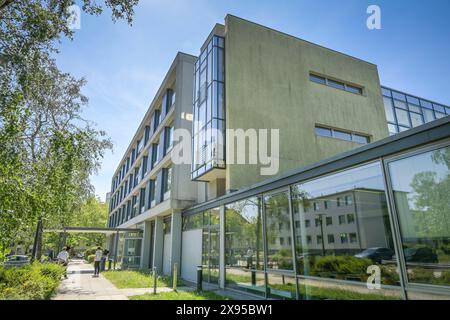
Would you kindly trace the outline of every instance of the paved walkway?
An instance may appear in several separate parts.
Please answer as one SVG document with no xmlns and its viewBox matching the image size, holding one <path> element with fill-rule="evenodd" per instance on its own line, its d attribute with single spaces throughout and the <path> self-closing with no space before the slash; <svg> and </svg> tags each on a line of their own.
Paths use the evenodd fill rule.
<svg viewBox="0 0 450 320">
<path fill-rule="evenodd" d="M 64 279 L 58 288 L 53 300 L 128 300 L 129 295 L 130 296 L 153 292 L 153 288 L 121 289 L 117 288 L 108 280 L 101 275 L 98 277 L 93 277 L 94 269 L 92 265 L 86 263 L 82 260 L 74 260 L 69 263 L 68 270 L 68 279 Z M 157 292 L 173 291 L 171 288 L 158 288 Z"/>
</svg>

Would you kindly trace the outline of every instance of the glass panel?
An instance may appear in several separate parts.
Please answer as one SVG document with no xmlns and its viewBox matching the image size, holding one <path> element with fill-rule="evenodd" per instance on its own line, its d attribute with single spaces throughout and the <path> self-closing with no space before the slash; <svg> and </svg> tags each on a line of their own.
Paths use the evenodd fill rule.
<svg viewBox="0 0 450 320">
<path fill-rule="evenodd" d="M 397 100 L 394 99 L 394 103 L 395 107 L 401 108 L 403 109 L 407 109 L 407 104 L 405 102 Z"/>
<path fill-rule="evenodd" d="M 408 106 L 410 111 L 417 112 L 417 113 L 421 113 L 421 108 L 415 105 L 409 104 Z"/>
<path fill-rule="evenodd" d="M 352 140 L 351 135 L 351 134 L 346 132 L 335 130 L 333 132 L 333 136 L 336 138 L 344 140 L 350 141 Z"/>
<path fill-rule="evenodd" d="M 390 135 L 396 134 L 397 132 L 397 126 L 393 124 L 388 124 L 388 128 Z"/>
<path fill-rule="evenodd" d="M 408 103 L 418 105 L 420 105 L 419 100 L 420 99 L 411 96 L 407 96 L 407 99 Z"/>
<path fill-rule="evenodd" d="M 226 225 L 225 248 L 225 257 L 226 267 L 234 267 L 238 269 L 250 269 L 263 270 L 264 266 L 264 258 L 262 234 L 262 220 L 260 198 L 255 197 L 237 202 L 226 206 Z"/>
<path fill-rule="evenodd" d="M 359 143 L 364 144 L 365 144 L 369 143 L 369 139 L 368 137 L 356 134 L 353 134 L 352 136 L 352 140 Z"/>
<path fill-rule="evenodd" d="M 387 121 L 391 122 L 395 122 L 395 118 L 394 116 L 392 99 L 390 98 L 383 97 L 385 112 L 387 120 Z"/>
<path fill-rule="evenodd" d="M 226 286 L 232 288 L 258 295 L 265 296 L 265 276 L 263 272 L 259 272 L 255 270 L 248 269 L 236 267 L 226 267 Z"/>
<path fill-rule="evenodd" d="M 424 109 L 423 110 L 424 119 L 426 123 L 434 120 L 435 119 L 434 114 L 432 110 Z"/>
<path fill-rule="evenodd" d="M 408 271 L 408 282 L 450 286 L 450 146 L 435 150 L 416 155 L 389 163 L 389 168 L 397 213 L 400 225 L 404 256 Z"/>
<path fill-rule="evenodd" d="M 317 83 L 322 84 L 326 84 L 326 82 L 325 78 L 311 74 L 310 75 L 310 80 Z"/>
<path fill-rule="evenodd" d="M 444 113 L 436 112 L 435 113 L 437 119 L 438 119 L 442 118 L 446 116 Z"/>
<path fill-rule="evenodd" d="M 422 115 L 420 114 L 413 113 L 411 112 L 410 114 L 411 118 L 412 126 L 415 127 L 420 125 L 424 123 L 422 117 Z"/>
<path fill-rule="evenodd" d="M 269 269 L 274 269 L 293 270 L 292 245 L 293 244 L 288 242 L 291 237 L 291 220 L 289 208 L 289 196 L 288 192 L 281 192 L 276 194 L 265 196 L 264 201 L 266 220 L 267 253 L 267 265 Z"/>
<path fill-rule="evenodd" d="M 434 110 L 442 113 L 445 113 L 445 108 L 442 106 L 437 104 L 433 104 Z"/>
<path fill-rule="evenodd" d="M 267 276 L 268 282 L 268 297 L 278 299 L 289 300 L 296 299 L 297 295 L 296 296 L 297 286 L 296 281 L 296 277 L 292 275 L 280 274 L 273 274 L 269 273 Z"/>
<path fill-rule="evenodd" d="M 406 96 L 404 94 L 394 91 L 392 91 L 393 98 L 398 100 L 405 101 L 406 101 Z"/>
<path fill-rule="evenodd" d="M 317 135 L 322 136 L 326 136 L 330 137 L 332 136 L 332 132 L 331 129 L 320 127 L 315 127 L 315 131 Z"/>
<path fill-rule="evenodd" d="M 292 187 L 294 220 L 299 222 L 301 228 L 295 228 L 297 273 L 304 278 L 299 289 L 303 299 L 370 299 L 401 298 L 399 288 L 399 279 L 396 261 L 392 258 L 395 254 L 385 193 L 381 165 L 377 162 L 324 177 Z M 367 283 L 369 275 L 367 270 L 369 266 L 380 271 L 380 290 L 367 290 Z M 321 204 L 327 202 L 327 209 L 320 205 L 321 210 L 316 211 L 310 210 L 314 202 Z M 318 224 L 306 227 L 306 220 L 317 220 Z M 331 220 L 335 223 L 327 224 Z"/>
<path fill-rule="evenodd" d="M 384 96 L 391 97 L 391 90 L 382 87 L 381 89 L 383 97 Z"/>
<path fill-rule="evenodd" d="M 399 125 L 401 125 L 409 127 L 410 125 L 408 117 L 408 112 L 404 110 L 395 108 L 395 110 L 397 118 L 397 121 Z"/>
<path fill-rule="evenodd" d="M 423 100 L 420 100 L 421 106 L 428 109 L 432 109 L 432 105 L 431 102 Z"/>
<path fill-rule="evenodd" d="M 339 89 L 344 90 L 345 88 L 344 89 L 344 85 L 343 83 L 328 79 L 327 82 L 329 86 Z"/>
<path fill-rule="evenodd" d="M 362 94 L 362 89 L 358 87 L 355 87 L 350 85 L 346 85 L 346 89 L 349 93 L 350 92 L 357 94 Z"/>
</svg>

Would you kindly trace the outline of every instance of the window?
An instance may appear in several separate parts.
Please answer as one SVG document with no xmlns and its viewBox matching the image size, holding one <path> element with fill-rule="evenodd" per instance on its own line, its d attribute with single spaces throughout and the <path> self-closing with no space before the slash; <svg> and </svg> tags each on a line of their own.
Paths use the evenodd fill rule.
<svg viewBox="0 0 450 320">
<path fill-rule="evenodd" d="M 333 234 L 328 234 L 327 239 L 328 237 L 328 243 L 335 243 L 335 239 Z"/>
<path fill-rule="evenodd" d="M 353 196 L 345 196 L 345 205 L 352 205 L 353 202 L 352 197 Z"/>
<path fill-rule="evenodd" d="M 163 194 L 164 200 L 168 199 L 169 195 L 170 197 L 170 192 L 172 180 L 172 167 L 168 167 L 168 168 L 163 169 Z"/>
<path fill-rule="evenodd" d="M 282 192 L 271 195 L 264 196 L 264 205 L 266 217 L 266 235 L 268 240 L 268 245 L 267 250 L 268 254 L 267 261 L 267 267 L 270 269 L 276 269 L 293 270 L 293 263 L 292 250 L 287 250 L 283 249 L 282 254 L 277 246 L 274 246 L 270 240 L 282 237 L 284 231 L 279 232 L 278 225 L 279 221 L 283 221 L 284 225 L 286 225 L 286 230 L 290 230 L 291 226 L 290 223 L 289 196 L 289 192 Z"/>
<path fill-rule="evenodd" d="M 410 111 L 410 115 L 413 128 L 414 127 L 421 125 L 424 123 L 422 117 L 422 116 L 423 115 L 411 112 Z"/>
<path fill-rule="evenodd" d="M 305 227 L 310 227 L 310 221 L 311 220 L 307 219 L 305 221 Z"/>
<path fill-rule="evenodd" d="M 348 243 L 348 237 L 347 233 L 340 233 L 340 240 L 342 244 Z"/>
<path fill-rule="evenodd" d="M 370 140 L 368 136 L 350 132 L 350 131 L 341 130 L 322 127 L 323 126 L 317 126 L 316 124 L 315 131 L 316 135 L 321 136 L 328 137 L 332 137 L 338 139 L 349 141 L 358 142 L 356 143 L 366 144 L 370 142 Z"/>
<path fill-rule="evenodd" d="M 316 237 L 317 244 L 322 244 L 322 236 L 318 235 Z"/>
<path fill-rule="evenodd" d="M 404 110 L 395 108 L 395 112 L 397 117 L 398 124 L 404 126 L 409 127 L 410 125 L 408 117 L 408 112 Z"/>
<path fill-rule="evenodd" d="M 310 72 L 309 77 L 310 81 L 320 84 L 329 86 L 338 89 L 342 90 L 356 94 L 362 95 L 363 91 L 362 87 L 361 87 L 343 82 L 336 80 L 334 80 L 327 78 L 311 73 Z"/>
<path fill-rule="evenodd" d="M 315 218 L 315 226 L 318 227 L 321 225 L 321 221 L 320 218 Z"/>
<path fill-rule="evenodd" d="M 347 221 L 350 225 L 350 223 L 354 223 L 355 219 L 355 218 L 354 214 L 347 214 Z"/>
<path fill-rule="evenodd" d="M 345 86 L 344 83 L 328 79 L 327 82 L 328 85 L 335 88 L 343 90 L 345 90 Z"/>
<path fill-rule="evenodd" d="M 300 228 L 300 221 L 296 220 L 298 221 L 295 221 L 295 226 L 296 228 Z"/>
<path fill-rule="evenodd" d="M 395 206 L 400 227 L 400 234 L 402 238 L 403 254 L 407 269 L 408 282 L 413 283 L 445 286 L 450 287 L 450 278 L 441 276 L 436 270 L 448 269 L 448 254 L 450 250 L 450 230 L 449 226 L 450 198 L 449 188 L 450 184 L 450 145 L 433 150 L 412 155 L 408 157 L 388 162 L 388 168 L 393 190 Z"/>
<path fill-rule="evenodd" d="M 406 101 L 406 96 L 404 94 L 394 91 L 392 91 L 392 95 L 394 99 L 400 100 L 402 101 Z"/>
<path fill-rule="evenodd" d="M 324 84 L 325 86 L 326 82 L 326 79 L 322 77 L 312 74 L 310 74 L 310 80 L 317 83 Z"/>
<path fill-rule="evenodd" d="M 345 224 L 346 220 L 345 219 L 345 215 L 339 215 L 338 220 L 339 218 L 339 224 Z"/>
<path fill-rule="evenodd" d="M 280 237 L 279 240 L 280 245 L 284 245 L 284 238 L 282 237 Z"/>
<path fill-rule="evenodd" d="M 340 207 L 342 203 L 342 200 L 339 196 L 336 200 L 337 207 Z"/>
<path fill-rule="evenodd" d="M 316 134 L 320 136 L 323 136 L 332 137 L 332 130 L 327 128 L 319 127 L 316 126 L 315 129 Z"/>
<path fill-rule="evenodd" d="M 326 217 L 326 225 L 328 226 L 333 224 L 332 219 L 332 218 L 333 217 L 330 216 Z"/>
<path fill-rule="evenodd" d="M 324 201 L 324 208 L 327 209 L 329 208 L 329 202 L 328 201 Z"/>
<path fill-rule="evenodd" d="M 308 235 L 306 237 L 307 244 L 311 244 L 312 242 L 312 237 Z"/>
<path fill-rule="evenodd" d="M 424 109 L 423 110 L 424 120 L 426 123 L 434 120 L 435 119 L 434 114 L 432 110 Z"/>
<path fill-rule="evenodd" d="M 357 241 L 357 237 L 356 233 L 349 233 L 350 244 L 351 243 L 356 243 Z"/>
<path fill-rule="evenodd" d="M 172 148 L 173 142 L 173 137 L 174 127 L 172 126 L 170 126 L 165 128 L 165 153 L 166 153 Z"/>
<path fill-rule="evenodd" d="M 157 184 L 157 180 L 150 180 L 150 186 L 149 199 L 150 207 L 154 207 L 156 203 L 156 194 Z"/>
<path fill-rule="evenodd" d="M 314 201 L 313 207 L 314 211 L 316 211 L 320 210 L 320 208 L 319 203 L 315 202 Z"/>
</svg>

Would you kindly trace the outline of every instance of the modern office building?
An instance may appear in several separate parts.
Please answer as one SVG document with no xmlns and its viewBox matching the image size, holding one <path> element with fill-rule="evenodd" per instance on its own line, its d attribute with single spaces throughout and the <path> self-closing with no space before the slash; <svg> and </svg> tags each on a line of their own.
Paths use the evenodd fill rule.
<svg viewBox="0 0 450 320">
<path fill-rule="evenodd" d="M 135 227 L 139 230 L 135 233 L 124 233 L 120 240 L 111 238 L 110 247 L 118 243 L 121 259 L 126 267 L 150 268 L 156 266 L 161 270 L 170 271 L 173 263 L 179 263 L 180 256 L 179 241 L 181 234 L 181 210 L 197 202 L 196 184 L 190 180 L 190 164 L 173 164 L 170 154 L 173 144 L 173 133 L 175 129 L 191 130 L 192 122 L 191 118 L 192 110 L 193 74 L 196 57 L 182 53 L 178 53 L 126 151 L 112 179 L 109 212 L 109 227 Z"/>
<path fill-rule="evenodd" d="M 182 279 L 197 282 L 197 265 L 203 265 L 203 279 L 212 284 L 268 298 L 298 299 L 423 298 L 449 297 L 450 273 L 449 263 L 450 223 L 448 189 L 449 164 L 450 108 L 441 104 L 381 86 L 376 65 L 227 14 L 224 25 L 217 24 L 201 47 L 199 58 L 179 53 L 149 108 L 112 180 L 109 227 L 136 228 L 136 232 L 126 233 L 119 239 L 111 239 L 110 247 L 118 244 L 123 267 L 156 268 L 167 275 L 176 263 Z M 173 129 L 184 128 L 192 133 L 192 164 L 174 164 L 170 156 Z M 251 149 L 252 138 L 258 142 L 260 130 L 267 130 L 271 162 L 265 161 L 257 149 Z M 380 275 L 380 288 L 371 290 L 366 287 L 369 265 Z M 245 159 L 257 159 L 256 163 L 236 164 L 238 144 L 246 141 Z M 278 153 L 272 149 L 276 136 L 270 135 L 270 129 L 278 129 L 279 140 Z M 275 163 L 278 170 L 268 175 L 263 173 Z M 241 136 L 228 136 L 228 130 L 241 130 Z"/>
</svg>

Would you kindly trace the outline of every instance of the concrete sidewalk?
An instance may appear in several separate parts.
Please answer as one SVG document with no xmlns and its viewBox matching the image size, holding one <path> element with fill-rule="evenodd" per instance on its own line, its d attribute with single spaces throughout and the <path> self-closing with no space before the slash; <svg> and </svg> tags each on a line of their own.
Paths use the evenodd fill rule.
<svg viewBox="0 0 450 320">
<path fill-rule="evenodd" d="M 69 264 L 67 271 L 68 275 L 68 279 L 63 280 L 57 290 L 55 295 L 51 300 L 128 300 L 128 296 L 140 295 L 153 292 L 153 288 L 140 288 L 118 289 L 108 280 L 101 275 L 98 277 L 93 277 L 94 269 L 92 265 L 87 263 L 83 260 L 72 260 Z M 172 288 L 158 288 L 157 293 L 161 292 L 172 291 Z"/>
</svg>

